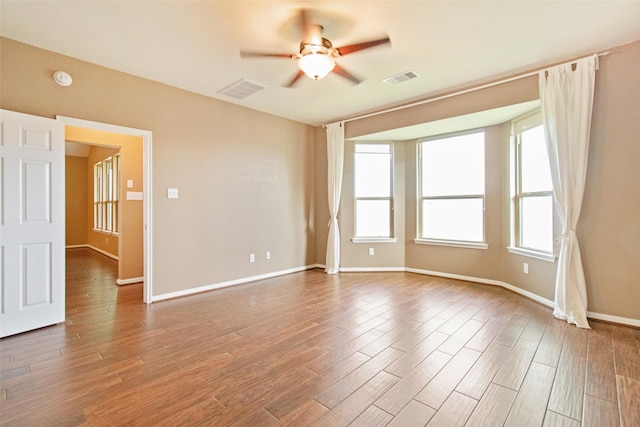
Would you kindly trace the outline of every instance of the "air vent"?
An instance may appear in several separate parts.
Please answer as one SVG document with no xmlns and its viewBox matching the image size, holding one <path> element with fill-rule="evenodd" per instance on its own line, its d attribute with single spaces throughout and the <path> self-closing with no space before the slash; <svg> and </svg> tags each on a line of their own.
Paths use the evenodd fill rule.
<svg viewBox="0 0 640 427">
<path fill-rule="evenodd" d="M 389 77 L 383 80 L 385 83 L 393 85 L 401 83 L 418 77 L 416 73 L 412 71 L 408 71 L 408 72 L 403 73 Z"/>
<path fill-rule="evenodd" d="M 268 87 L 245 79 L 242 79 L 225 88 L 217 93 L 221 94 L 238 99 L 242 99 L 259 91 Z"/>
</svg>

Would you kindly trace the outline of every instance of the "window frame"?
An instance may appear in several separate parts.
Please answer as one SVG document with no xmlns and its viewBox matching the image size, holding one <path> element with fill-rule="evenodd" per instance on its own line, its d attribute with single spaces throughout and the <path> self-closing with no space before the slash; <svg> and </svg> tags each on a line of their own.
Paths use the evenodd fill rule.
<svg viewBox="0 0 640 427">
<path fill-rule="evenodd" d="M 510 244 L 507 248 L 508 252 L 551 262 L 555 261 L 555 246 L 552 241 L 552 251 L 545 251 L 539 248 L 527 247 L 522 244 L 523 234 L 523 210 L 522 206 L 525 200 L 540 197 L 551 197 L 552 203 L 551 219 L 552 223 L 552 229 L 555 230 L 555 207 L 553 203 L 553 190 L 529 191 L 522 191 L 523 180 L 522 175 L 522 151 L 521 136 L 524 131 L 543 125 L 540 107 L 511 120 L 510 156 L 511 172 L 511 221 Z M 552 239 L 555 233 L 552 231 Z"/>
<path fill-rule="evenodd" d="M 94 164 L 94 186 L 93 209 L 93 231 L 117 236 L 119 233 L 119 221 L 120 165 L 120 154 L 117 153 L 102 160 Z"/>
<path fill-rule="evenodd" d="M 353 232 L 354 236 L 351 239 L 353 243 L 375 243 L 396 242 L 394 220 L 394 162 L 394 146 L 393 142 L 387 141 L 355 141 L 353 145 L 353 175 L 354 191 L 353 195 L 354 199 L 353 210 Z M 357 149 L 359 145 L 384 145 L 389 147 L 389 153 L 383 153 L 389 155 L 389 197 L 359 197 L 356 193 L 356 184 L 358 171 L 356 158 L 358 153 Z M 384 201 L 389 200 L 389 236 L 358 236 L 358 201 Z"/>
<path fill-rule="evenodd" d="M 484 173 L 485 185 L 483 194 L 464 194 L 433 196 L 424 196 L 422 187 L 423 183 L 423 149 L 424 143 L 436 140 L 441 140 L 459 136 L 483 133 L 483 150 L 486 155 L 486 141 L 484 137 L 485 133 L 485 128 L 477 128 L 473 129 L 446 133 L 418 139 L 417 142 L 417 171 L 416 175 L 417 179 L 416 192 L 416 237 L 413 243 L 432 245 L 458 247 L 476 249 L 489 249 L 486 240 L 486 167 Z M 468 240 L 459 240 L 423 237 L 423 205 L 426 200 L 468 200 L 471 199 L 482 199 L 482 241 Z M 486 163 L 486 156 L 483 156 L 483 162 Z"/>
</svg>

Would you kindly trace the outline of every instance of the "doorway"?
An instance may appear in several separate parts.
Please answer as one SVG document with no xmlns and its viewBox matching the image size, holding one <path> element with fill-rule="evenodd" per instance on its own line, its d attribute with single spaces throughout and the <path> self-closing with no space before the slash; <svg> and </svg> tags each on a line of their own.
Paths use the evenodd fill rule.
<svg viewBox="0 0 640 427">
<path fill-rule="evenodd" d="M 142 200 L 142 229 L 143 235 L 142 240 L 143 290 L 143 301 L 148 304 L 152 302 L 152 283 L 151 230 L 151 187 L 151 149 L 152 135 L 151 131 L 144 130 L 97 122 L 61 116 L 55 117 L 67 126 L 71 126 L 88 130 L 103 131 L 142 138 L 142 177 L 143 184 L 142 192 L 137 192 L 133 191 L 127 192 L 127 198 L 132 197 L 130 200 Z M 122 243 L 120 240 L 118 253 L 122 257 Z M 119 284 L 125 284 L 133 282 L 125 282 L 118 281 Z"/>
</svg>

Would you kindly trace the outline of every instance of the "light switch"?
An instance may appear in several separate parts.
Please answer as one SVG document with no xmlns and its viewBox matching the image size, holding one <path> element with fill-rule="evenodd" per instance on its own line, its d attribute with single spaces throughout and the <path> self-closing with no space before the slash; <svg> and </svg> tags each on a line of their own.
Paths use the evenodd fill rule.
<svg viewBox="0 0 640 427">
<path fill-rule="evenodd" d="M 127 188 L 132 188 L 134 187 L 133 180 L 127 180 Z"/>
<path fill-rule="evenodd" d="M 167 195 L 168 198 L 171 199 L 178 199 L 179 194 L 179 190 L 176 188 L 168 188 Z"/>
</svg>

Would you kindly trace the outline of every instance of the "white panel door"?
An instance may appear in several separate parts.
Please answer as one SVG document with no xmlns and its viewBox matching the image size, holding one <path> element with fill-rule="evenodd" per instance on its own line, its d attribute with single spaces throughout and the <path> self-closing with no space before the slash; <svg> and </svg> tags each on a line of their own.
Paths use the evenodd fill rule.
<svg viewBox="0 0 640 427">
<path fill-rule="evenodd" d="M 0 321 L 0 338 L 65 321 L 65 263 L 64 166 L 64 124 L 55 120 L 8 111 L 0 109 Z"/>
</svg>

